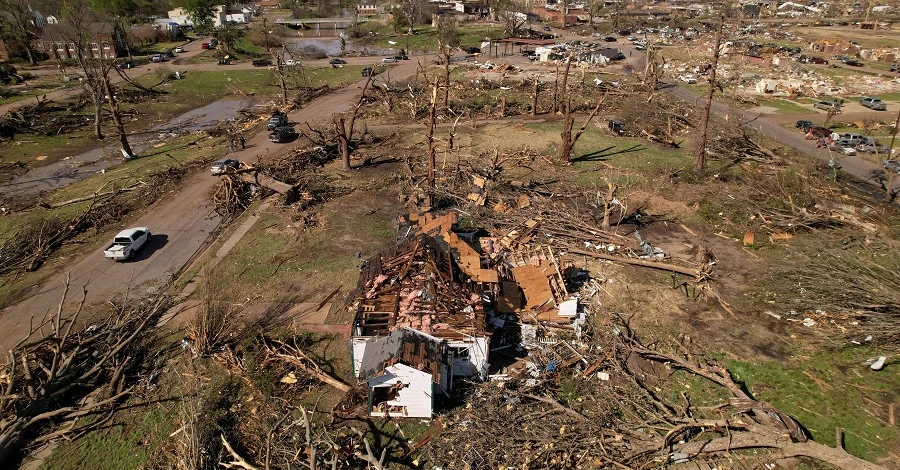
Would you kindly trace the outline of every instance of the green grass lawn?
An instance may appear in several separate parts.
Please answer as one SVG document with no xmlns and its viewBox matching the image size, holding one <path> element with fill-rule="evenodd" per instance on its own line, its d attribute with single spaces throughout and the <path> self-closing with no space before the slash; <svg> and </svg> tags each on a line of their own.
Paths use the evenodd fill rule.
<svg viewBox="0 0 900 470">
<path fill-rule="evenodd" d="M 148 45 L 140 48 L 139 54 L 149 54 L 164 53 L 177 47 L 186 44 L 186 41 L 168 41 L 164 42 L 160 42 Z"/>
<path fill-rule="evenodd" d="M 887 450 L 900 448 L 900 428 L 890 426 L 887 422 L 887 404 L 896 399 L 900 384 L 900 374 L 890 370 L 872 371 L 862 361 L 885 353 L 872 348 L 858 348 L 835 352 L 817 351 L 807 356 L 798 355 L 788 363 L 728 361 L 727 366 L 736 382 L 743 383 L 754 398 L 768 402 L 797 419 L 811 432 L 815 440 L 830 446 L 835 446 L 835 428 L 845 429 L 845 446 L 850 453 L 871 460 L 886 456 Z"/>
<path fill-rule="evenodd" d="M 363 66 L 348 66 L 334 68 L 330 67 L 312 68 L 307 67 L 302 70 L 309 85 L 314 87 L 327 85 L 333 88 L 337 88 L 360 80 Z"/>
<path fill-rule="evenodd" d="M 806 107 L 802 106 L 791 100 L 779 99 L 764 99 L 758 101 L 759 106 L 771 107 L 777 109 L 779 114 L 809 114 L 813 111 Z"/>
<path fill-rule="evenodd" d="M 254 55 L 267 55 L 265 48 L 254 44 L 245 36 L 242 36 L 235 42 L 234 47 L 236 49 L 242 51 L 247 54 Z"/>
<path fill-rule="evenodd" d="M 224 65 L 222 71 L 192 71 L 183 75 L 183 80 L 173 80 L 157 88 L 159 89 L 189 99 L 203 101 L 207 103 L 234 94 L 253 94 L 262 92 L 264 88 L 275 86 L 274 74 L 266 68 L 246 70 L 229 69 Z M 144 85 L 152 85 L 158 83 L 159 78 L 151 75 L 144 75 L 137 80 Z"/>
<path fill-rule="evenodd" d="M 172 409 L 173 405 L 169 404 L 170 409 L 162 405 L 142 405 L 138 409 L 149 409 L 143 414 L 132 413 L 133 420 L 126 423 L 117 423 L 89 433 L 80 439 L 62 442 L 42 464 L 39 470 L 78 470 L 89 468 L 96 470 L 117 470 L 143 468 L 148 464 L 156 448 L 165 444 L 169 433 L 175 428 L 176 414 Z"/>
</svg>

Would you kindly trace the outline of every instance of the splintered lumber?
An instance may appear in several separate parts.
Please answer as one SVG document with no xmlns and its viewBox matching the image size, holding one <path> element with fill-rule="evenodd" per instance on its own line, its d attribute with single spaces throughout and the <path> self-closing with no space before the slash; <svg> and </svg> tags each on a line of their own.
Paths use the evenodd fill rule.
<svg viewBox="0 0 900 470">
<path fill-rule="evenodd" d="M 604 253 L 575 249 L 569 249 L 568 252 L 570 253 L 593 257 L 611 261 L 621 262 L 627 264 L 646 267 L 674 272 L 691 276 L 698 278 L 703 277 L 699 269 L 690 268 L 664 263 L 646 260 L 630 258 L 619 256 L 609 255 Z"/>
</svg>

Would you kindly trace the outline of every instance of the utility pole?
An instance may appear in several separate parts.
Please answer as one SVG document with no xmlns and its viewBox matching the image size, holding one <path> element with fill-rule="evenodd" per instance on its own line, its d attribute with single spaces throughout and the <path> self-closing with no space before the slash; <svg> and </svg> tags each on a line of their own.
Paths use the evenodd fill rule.
<svg viewBox="0 0 900 470">
<path fill-rule="evenodd" d="M 708 77 L 708 84 L 704 109 L 700 126 L 700 141 L 698 147 L 696 162 L 696 170 L 701 171 L 705 170 L 708 126 L 711 105 L 713 96 L 716 86 L 716 71 L 720 54 L 720 50 L 723 28 L 724 30 L 724 14 L 720 19 L 715 38 L 712 65 Z"/>
</svg>

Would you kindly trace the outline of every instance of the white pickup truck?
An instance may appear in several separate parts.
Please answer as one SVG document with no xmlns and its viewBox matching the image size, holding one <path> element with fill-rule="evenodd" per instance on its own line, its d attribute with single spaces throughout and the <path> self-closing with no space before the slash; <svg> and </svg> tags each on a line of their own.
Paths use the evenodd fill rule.
<svg viewBox="0 0 900 470">
<path fill-rule="evenodd" d="M 132 258 L 136 252 L 148 242 L 152 236 L 147 227 L 137 227 L 124 230 L 120 232 L 116 235 L 112 244 L 104 250 L 105 257 L 117 260 L 128 260 Z"/>
</svg>

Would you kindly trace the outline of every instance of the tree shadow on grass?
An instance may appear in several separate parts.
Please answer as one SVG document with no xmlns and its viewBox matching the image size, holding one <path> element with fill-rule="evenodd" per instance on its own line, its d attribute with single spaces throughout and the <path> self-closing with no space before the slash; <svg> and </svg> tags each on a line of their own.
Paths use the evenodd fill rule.
<svg viewBox="0 0 900 470">
<path fill-rule="evenodd" d="M 631 147 L 619 150 L 618 151 L 616 146 L 611 146 L 581 155 L 572 159 L 571 162 L 581 162 L 604 161 L 615 155 L 637 152 L 646 149 L 641 144 L 636 144 Z"/>
</svg>

